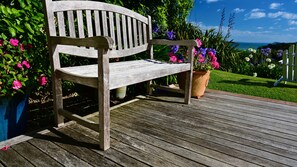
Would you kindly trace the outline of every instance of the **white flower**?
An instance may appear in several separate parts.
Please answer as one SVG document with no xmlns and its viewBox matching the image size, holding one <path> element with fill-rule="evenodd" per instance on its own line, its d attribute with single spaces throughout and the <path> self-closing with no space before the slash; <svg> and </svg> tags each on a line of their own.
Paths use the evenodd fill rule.
<svg viewBox="0 0 297 167">
<path fill-rule="evenodd" d="M 248 63 L 250 60 L 250 58 L 249 57 L 245 57 L 245 59 Z"/>
<path fill-rule="evenodd" d="M 283 60 L 280 60 L 279 63 L 282 64 L 283 64 Z"/>
<path fill-rule="evenodd" d="M 256 49 L 250 48 L 248 48 L 248 51 L 252 53 L 256 53 Z"/>
<path fill-rule="evenodd" d="M 249 58 L 253 58 L 253 54 L 251 54 L 250 53 Z"/>
<path fill-rule="evenodd" d="M 257 77 L 257 73 L 255 71 L 253 74 L 253 77 Z"/>
<path fill-rule="evenodd" d="M 273 64 L 269 64 L 268 67 L 269 69 L 273 69 L 275 66 L 275 64 L 271 63 Z"/>
<path fill-rule="evenodd" d="M 272 59 L 268 58 L 267 57 L 266 62 L 271 62 L 271 60 Z"/>
</svg>

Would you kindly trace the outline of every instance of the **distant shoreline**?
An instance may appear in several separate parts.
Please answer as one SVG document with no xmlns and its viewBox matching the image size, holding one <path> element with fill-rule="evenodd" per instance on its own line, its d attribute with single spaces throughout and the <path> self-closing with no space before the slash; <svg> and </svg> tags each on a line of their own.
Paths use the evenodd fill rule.
<svg viewBox="0 0 297 167">
<path fill-rule="evenodd" d="M 252 48 L 257 49 L 259 47 L 264 46 L 269 44 L 271 43 L 259 43 L 245 42 L 235 42 L 233 43 L 238 44 L 237 49 L 244 50 L 249 49 L 247 48 Z"/>
</svg>

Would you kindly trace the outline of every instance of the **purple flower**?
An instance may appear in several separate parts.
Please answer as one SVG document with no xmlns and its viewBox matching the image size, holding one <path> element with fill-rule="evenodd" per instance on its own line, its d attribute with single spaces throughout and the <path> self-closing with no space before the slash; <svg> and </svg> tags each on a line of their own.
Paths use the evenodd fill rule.
<svg viewBox="0 0 297 167">
<path fill-rule="evenodd" d="M 205 57 L 207 52 L 207 48 L 200 48 L 199 51 L 203 56 L 204 57 Z"/>
<path fill-rule="evenodd" d="M 178 54 L 177 57 L 179 61 L 180 59 L 183 63 L 184 59 L 184 58 L 182 54 Z"/>
<path fill-rule="evenodd" d="M 166 36 L 167 34 L 167 39 L 172 40 L 176 39 L 175 38 L 175 33 L 172 31 L 167 31 Z"/>
<path fill-rule="evenodd" d="M 156 33 L 160 32 L 159 31 L 159 28 L 156 24 L 153 28 L 153 32 Z"/>
<path fill-rule="evenodd" d="M 179 45 L 175 45 L 171 47 L 171 51 L 174 53 L 176 53 L 179 49 Z"/>
<path fill-rule="evenodd" d="M 278 50 L 277 53 L 277 57 L 279 58 L 283 56 L 283 50 Z"/>
</svg>

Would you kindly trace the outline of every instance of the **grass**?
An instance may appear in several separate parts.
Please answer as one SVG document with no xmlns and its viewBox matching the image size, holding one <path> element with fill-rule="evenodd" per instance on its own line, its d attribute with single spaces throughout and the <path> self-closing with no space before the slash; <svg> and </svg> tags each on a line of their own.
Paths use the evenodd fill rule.
<svg viewBox="0 0 297 167">
<path fill-rule="evenodd" d="M 287 82 L 287 84 L 284 84 L 284 80 L 275 87 L 272 86 L 276 80 L 249 76 L 231 73 L 217 70 L 211 71 L 211 76 L 208 87 L 209 89 L 220 90 L 235 93 L 255 96 L 268 98 L 286 101 L 293 102 L 297 102 L 297 83 Z"/>
</svg>

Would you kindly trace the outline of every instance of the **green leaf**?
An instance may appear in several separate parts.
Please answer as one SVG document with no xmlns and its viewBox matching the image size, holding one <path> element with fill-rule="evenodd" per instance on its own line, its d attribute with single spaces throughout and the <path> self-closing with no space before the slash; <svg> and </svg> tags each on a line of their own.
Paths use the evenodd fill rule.
<svg viewBox="0 0 297 167">
<path fill-rule="evenodd" d="M 12 60 L 12 56 L 9 54 L 5 54 L 4 57 L 7 58 L 8 58 Z"/>
<path fill-rule="evenodd" d="M 13 28 L 12 27 L 8 27 L 10 33 L 12 37 L 15 37 L 16 35 L 16 30 Z"/>
<path fill-rule="evenodd" d="M 18 31 L 22 33 L 24 33 L 24 31 L 20 26 L 14 25 L 13 27 Z"/>
<path fill-rule="evenodd" d="M 30 24 L 29 23 L 25 23 L 25 27 L 33 34 L 34 34 L 34 30 L 32 29 Z"/>
</svg>

